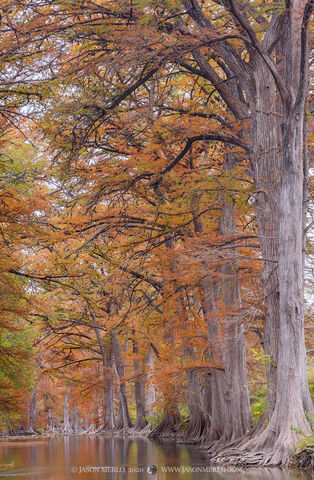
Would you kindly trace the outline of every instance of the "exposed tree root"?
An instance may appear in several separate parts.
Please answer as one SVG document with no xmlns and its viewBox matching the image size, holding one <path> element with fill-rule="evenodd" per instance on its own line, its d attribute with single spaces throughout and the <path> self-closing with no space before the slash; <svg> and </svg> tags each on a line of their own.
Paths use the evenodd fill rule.
<svg viewBox="0 0 314 480">
<path fill-rule="evenodd" d="M 102 426 L 98 428 L 96 433 L 109 433 L 114 431 L 114 425 L 111 424 L 111 422 L 106 421 Z"/>
<path fill-rule="evenodd" d="M 235 448 L 251 440 L 253 436 L 257 436 L 259 432 L 261 432 L 266 426 L 265 422 L 269 418 L 265 416 L 260 420 L 260 422 L 243 435 L 239 437 L 234 438 L 233 436 L 227 437 L 225 432 L 219 440 L 214 440 L 211 436 L 211 431 L 208 425 L 207 436 L 205 431 L 201 439 L 201 443 L 200 447 L 212 456 L 216 454 L 222 450 L 229 448 Z"/>
<path fill-rule="evenodd" d="M 137 418 L 134 425 L 134 431 L 142 431 L 148 424 L 146 420 L 142 417 L 137 417 Z"/>
<path fill-rule="evenodd" d="M 26 431 L 25 429 L 24 435 L 40 435 L 41 433 L 32 427 L 29 427 Z"/>
<path fill-rule="evenodd" d="M 118 417 L 116 423 L 113 429 L 113 430 L 118 431 L 131 428 L 133 427 L 133 425 L 129 416 L 128 409 L 126 408 L 123 409 L 120 404 L 119 407 Z"/>
<path fill-rule="evenodd" d="M 250 433 L 250 439 L 241 439 L 227 447 L 227 445 L 219 451 L 210 455 L 211 463 L 216 464 L 226 464 L 240 466 L 275 466 L 286 465 L 293 452 L 293 448 L 300 438 L 299 434 L 295 432 L 297 429 L 292 425 L 302 425 L 302 431 L 307 433 L 309 426 L 305 419 L 298 422 L 287 422 L 285 428 L 278 428 L 277 419 L 274 417 L 270 423 L 261 431 L 259 429 L 252 435 L 252 430 Z"/>
<path fill-rule="evenodd" d="M 127 436 L 145 437 L 147 438 L 152 430 L 152 425 L 148 424 L 141 430 L 135 429 L 134 427 L 130 428 L 124 428 L 119 430 L 115 429 L 108 429 L 104 428 L 100 429 L 95 432 L 97 434 L 102 434 L 109 435 L 114 437 Z"/>
<path fill-rule="evenodd" d="M 233 465 L 242 467 L 253 466 L 259 466 L 264 464 L 265 460 L 265 454 L 261 452 L 246 452 L 241 449 L 231 448 L 227 448 L 229 449 L 224 449 L 213 457 L 211 459 L 211 463 L 216 464 L 222 464 Z"/>
<path fill-rule="evenodd" d="M 104 424 L 103 424 L 99 426 L 98 427 L 95 431 L 95 434 L 97 434 L 102 432 L 106 429 L 105 428 Z"/>
<path fill-rule="evenodd" d="M 176 438 L 181 430 L 181 420 L 180 416 L 176 413 L 169 413 L 165 412 L 162 420 L 160 424 L 149 434 L 149 438 Z"/>
<path fill-rule="evenodd" d="M 186 444 L 199 444 L 203 432 L 206 425 L 207 418 L 204 413 L 200 410 L 199 410 L 193 414 L 190 419 L 189 423 L 187 427 L 179 436 L 178 442 Z"/>
<path fill-rule="evenodd" d="M 153 428 L 152 427 L 150 424 L 148 424 L 138 433 L 143 436 L 148 436 L 151 432 Z"/>
<path fill-rule="evenodd" d="M 312 445 L 307 445 L 300 451 L 292 456 L 288 463 L 288 466 L 294 468 L 309 470 L 309 471 L 314 470 L 314 446 Z"/>
</svg>

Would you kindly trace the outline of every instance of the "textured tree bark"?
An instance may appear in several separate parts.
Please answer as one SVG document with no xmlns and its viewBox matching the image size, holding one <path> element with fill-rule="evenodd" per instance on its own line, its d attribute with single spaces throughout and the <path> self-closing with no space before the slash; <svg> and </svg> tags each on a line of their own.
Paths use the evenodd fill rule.
<svg viewBox="0 0 314 480">
<path fill-rule="evenodd" d="M 254 464 L 258 463 L 272 465 L 285 464 L 293 450 L 293 446 L 297 443 L 300 433 L 310 434 L 310 426 L 304 414 L 313 408 L 310 403 L 306 401 L 308 386 L 305 377 L 304 319 L 303 304 L 303 217 L 302 217 L 304 186 L 302 131 L 303 123 L 303 106 L 299 106 L 299 111 L 288 104 L 283 111 L 282 179 L 280 189 L 279 262 L 279 314 L 280 322 L 276 332 L 278 340 L 277 345 L 278 351 L 276 387 L 275 393 L 276 403 L 266 417 L 260 423 L 260 427 L 252 431 L 248 441 L 244 441 L 239 444 L 239 451 L 223 452 L 215 457 L 216 461 L 243 462 L 243 456 L 247 464 Z"/>
<path fill-rule="evenodd" d="M 73 433 L 78 433 L 79 431 L 79 414 L 78 409 L 76 405 L 74 405 L 71 411 L 71 428 Z"/>
<path fill-rule="evenodd" d="M 111 353 L 109 351 L 107 361 L 107 367 L 109 371 L 107 378 L 105 381 L 104 389 L 105 391 L 105 429 L 111 430 L 115 428 L 115 409 L 114 402 L 113 379 L 113 369 Z"/>
<path fill-rule="evenodd" d="M 279 246 L 279 206 L 280 184 L 282 164 L 282 143 L 281 126 L 282 110 L 277 93 L 274 88 L 274 81 L 268 69 L 260 58 L 257 58 L 254 76 L 255 94 L 252 100 L 252 120 L 253 154 L 251 158 L 251 166 L 256 187 L 256 198 L 254 206 L 258 227 L 258 231 L 263 261 L 263 274 L 262 278 L 265 303 L 264 337 L 263 346 L 267 360 L 267 395 L 266 408 L 263 420 L 268 421 L 275 406 L 276 396 L 278 349 L 278 336 L 280 319 L 279 306 L 278 252 Z"/>
<path fill-rule="evenodd" d="M 279 68 L 280 78 L 265 67 L 261 71 L 254 65 L 255 94 L 249 99 L 252 109 L 253 151 L 252 166 L 255 171 L 255 182 L 262 195 L 262 200 L 258 199 L 256 210 L 263 254 L 274 255 L 267 258 L 278 262 L 278 292 L 276 296 L 267 290 L 270 274 L 264 278 L 265 293 L 269 292 L 270 305 L 266 303 L 267 310 L 265 326 L 265 347 L 271 355 L 270 360 L 274 367 L 269 373 L 268 384 L 270 388 L 268 399 L 268 410 L 262 419 L 259 428 L 252 430 L 249 441 L 244 441 L 239 444 L 242 454 L 237 455 L 235 451 L 218 454 L 215 460 L 236 462 L 245 460 L 249 464 L 260 463 L 274 465 L 285 463 L 298 437 L 297 432 L 309 433 L 309 425 L 305 416 L 306 410 L 313 409 L 309 401 L 305 364 L 303 294 L 303 212 L 304 196 L 303 125 L 305 101 L 307 93 L 307 25 L 312 8 L 312 4 L 299 0 L 291 2 L 285 13 L 279 20 L 284 39 Z M 271 245 L 268 240 L 266 244 L 264 238 L 271 239 L 275 231 L 278 242 Z M 267 103 L 270 95 L 275 101 L 276 110 Z M 264 61 L 259 58 L 258 67 Z M 272 79 L 276 77 L 276 88 Z M 272 171 L 272 178 L 268 177 Z"/>
<path fill-rule="evenodd" d="M 135 386 L 135 395 L 136 407 L 137 415 L 134 427 L 137 430 L 141 430 L 147 426 L 147 422 L 146 418 L 147 412 L 146 413 L 145 394 L 144 373 L 141 367 L 140 359 L 136 358 L 134 360 Z M 137 340 L 133 337 L 133 353 L 138 356 L 139 350 Z"/>
<path fill-rule="evenodd" d="M 37 378 L 35 384 L 34 390 L 33 390 L 30 408 L 29 426 L 28 431 L 35 433 L 36 425 L 36 415 L 37 397 L 39 381 L 39 378 Z"/>
<path fill-rule="evenodd" d="M 200 438 L 200 443 L 205 443 L 209 437 L 210 431 L 211 420 L 212 404 L 211 386 L 210 381 L 210 372 L 205 372 L 203 376 L 203 386 L 202 405 L 202 409 L 204 413 L 205 417 L 205 423 L 204 427 L 203 432 Z"/>
<path fill-rule="evenodd" d="M 98 391 L 97 396 L 97 425 L 98 429 L 102 429 L 104 428 L 105 418 L 104 420 L 103 401 L 102 396 Z"/>
<path fill-rule="evenodd" d="M 54 425 L 52 415 L 52 411 L 51 407 L 48 407 L 47 410 L 47 425 L 49 433 L 54 431 Z"/>
<path fill-rule="evenodd" d="M 224 428 L 224 419 L 226 416 L 226 408 L 224 394 L 224 372 L 220 370 L 213 368 L 207 378 L 209 384 L 205 389 L 210 395 L 210 399 L 206 402 L 210 407 L 210 414 L 205 416 L 205 424 L 200 439 L 203 444 L 209 447 L 216 441 L 221 438 Z M 217 294 L 218 286 L 217 282 L 209 276 L 206 258 L 202 263 L 203 273 L 201 282 L 202 298 L 202 306 L 204 317 L 207 323 L 207 338 L 209 359 L 220 364 L 222 368 L 224 364 L 224 357 L 223 344 L 221 338 L 221 332 L 217 321 L 214 316 L 214 298 Z M 201 235 L 203 231 L 202 219 L 194 215 L 194 230 L 197 235 Z M 198 208 L 195 204 L 194 210 Z"/>
<path fill-rule="evenodd" d="M 304 121 L 303 158 L 303 225 L 302 229 L 304 233 L 303 236 L 303 279 L 305 278 L 305 274 L 304 270 L 305 266 L 305 258 L 307 234 L 307 226 L 306 228 L 308 210 L 310 201 L 309 189 L 310 177 L 309 171 L 310 165 L 310 154 L 308 144 L 311 132 L 311 124 L 305 115 Z M 303 364 L 301 378 L 302 383 L 303 401 L 304 410 L 307 412 L 312 412 L 313 406 L 311 396 L 308 386 L 308 381 L 306 359 L 306 351 L 305 338 L 301 346 L 303 350 L 302 355 L 304 359 Z M 314 111 L 314 97 L 312 94 L 305 108 L 312 112 Z"/>
<path fill-rule="evenodd" d="M 160 423 L 149 435 L 149 438 L 176 438 L 181 429 L 182 417 L 176 404 L 170 411 L 170 408 L 164 409 L 162 421 Z"/>
<path fill-rule="evenodd" d="M 44 397 L 45 420 L 45 430 L 49 432 L 53 432 L 54 428 L 53 420 L 52 415 L 51 401 L 53 401 L 53 399 L 50 394 L 45 394 Z"/>
<path fill-rule="evenodd" d="M 224 355 L 224 351 L 222 339 L 222 332 L 213 314 L 214 310 L 213 303 L 214 291 L 219 288 L 218 284 L 214 281 L 210 282 L 209 278 L 205 278 L 202 282 L 203 293 L 204 297 L 205 317 L 207 320 L 207 339 L 209 347 L 209 360 L 220 364 L 222 368 L 225 362 Z M 211 413 L 211 422 L 209 430 L 209 435 L 206 442 L 209 447 L 212 443 L 212 442 L 220 439 L 223 433 L 226 415 L 226 407 L 224 394 L 225 386 L 225 376 L 224 371 L 213 368 L 210 375 Z"/>
<path fill-rule="evenodd" d="M 37 414 L 36 416 L 37 398 L 38 388 L 40 380 L 40 376 L 39 375 L 42 363 L 43 354 L 41 354 L 38 360 L 37 365 L 37 374 L 34 388 L 30 405 L 29 414 L 29 424 L 28 431 L 31 433 L 36 433 L 36 420 Z"/>
<path fill-rule="evenodd" d="M 104 430 L 113 430 L 115 427 L 115 421 L 114 402 L 113 387 L 112 368 L 111 359 L 109 355 L 108 359 L 109 379 L 108 375 L 104 382 L 105 400 L 105 419 Z"/>
<path fill-rule="evenodd" d="M 119 341 L 117 332 L 114 330 L 112 330 L 111 335 L 111 340 L 113 349 L 113 353 L 115 361 L 116 371 L 118 379 L 119 403 L 120 416 L 118 413 L 118 419 L 116 429 L 120 429 L 129 428 L 133 427 L 129 414 L 128 407 L 128 402 L 126 392 L 126 387 L 124 379 L 125 372 L 125 368 L 123 360 L 121 354 L 121 349 Z"/>
<path fill-rule="evenodd" d="M 190 368 L 187 372 L 187 378 L 188 400 L 190 415 L 189 423 L 186 430 L 183 435 L 182 440 L 185 443 L 199 443 L 203 433 L 207 420 L 206 414 L 203 409 L 202 404 L 200 381 L 199 377 L 198 372 Z M 190 358 L 193 352 L 189 352 L 188 358 Z"/>
<path fill-rule="evenodd" d="M 206 422 L 206 416 L 203 411 L 201 394 L 200 379 L 197 370 L 189 367 L 186 372 L 187 380 L 187 387 L 189 411 L 190 414 L 189 423 L 181 438 L 184 443 L 197 443 L 199 442 L 204 430 Z M 188 338 L 183 338 L 183 346 L 185 361 L 188 364 L 195 359 L 195 355 L 192 341 Z M 186 325 L 188 326 L 189 320 L 186 313 L 185 300 L 182 294 L 178 297 L 178 310 L 177 314 L 182 318 L 182 329 L 184 330 Z"/>
<path fill-rule="evenodd" d="M 207 319 L 208 331 L 207 329 L 210 357 L 221 362 L 224 366 L 224 371 L 213 369 L 209 377 L 208 393 L 211 397 L 207 407 L 209 413 L 202 437 L 202 444 L 211 451 L 233 440 L 241 437 L 250 429 L 252 422 L 246 370 L 246 356 L 243 326 L 231 318 L 225 320 L 223 340 L 217 321 L 213 318 L 215 289 L 217 291 L 219 287 L 218 281 L 211 280 L 208 276 L 204 276 L 202 281 L 203 303 L 204 315 Z M 239 284 L 236 269 L 236 259 L 234 253 L 230 253 L 230 261 L 226 263 L 222 270 L 225 279 L 222 286 L 223 303 L 229 308 L 239 308 L 241 302 Z M 223 236 L 230 237 L 236 233 L 235 209 L 230 199 L 225 198 L 223 202 L 221 220 L 221 232 Z M 202 220 L 195 215 L 194 220 L 195 233 L 200 235 L 203 231 Z M 225 169 L 230 171 L 234 166 L 234 159 L 232 155 L 227 155 L 225 162 Z M 205 275 L 207 268 L 206 261 L 203 261 L 203 267 Z"/>
<path fill-rule="evenodd" d="M 244 328 L 238 318 L 231 316 L 225 320 L 224 330 L 225 348 L 225 396 L 227 417 L 225 419 L 224 433 L 222 438 L 223 442 L 228 442 L 241 437 L 252 427 L 252 421 L 246 367 L 246 353 Z M 237 256 L 233 248 L 228 255 L 229 257 L 222 268 L 223 280 L 222 292 L 223 304 L 231 309 L 238 310 L 241 305 L 240 285 L 238 275 Z M 227 239 L 236 233 L 236 223 L 235 208 L 231 198 L 226 198 L 226 193 L 223 203 L 220 228 L 223 237 Z M 225 171 L 231 171 L 235 164 L 233 155 L 227 155 L 224 167 Z"/>
<path fill-rule="evenodd" d="M 147 375 L 147 380 L 148 386 L 146 392 L 146 398 L 147 412 L 151 417 L 154 413 L 154 405 L 156 401 L 156 393 L 155 388 L 151 381 L 154 369 L 154 354 L 152 349 L 149 345 L 147 356 L 147 368 L 148 366 Z"/>
<path fill-rule="evenodd" d="M 303 239 L 302 205 L 303 191 L 302 150 L 302 125 L 299 119 L 294 118 L 290 125 L 284 125 L 284 138 L 288 140 L 283 146 L 284 167 L 282 174 L 282 180 L 280 208 L 281 212 L 280 221 L 279 277 L 281 289 L 280 300 L 280 315 L 281 319 L 279 341 L 278 376 L 277 400 L 278 406 L 275 413 L 278 417 L 277 423 L 279 427 L 283 425 L 293 425 L 307 432 L 309 427 L 304 416 L 302 389 L 303 360 L 302 356 L 304 352 L 301 346 L 304 341 L 303 280 L 303 257 L 302 253 Z M 295 117 L 303 116 L 303 111 L 295 113 Z"/>
<path fill-rule="evenodd" d="M 71 433 L 70 419 L 69 398 L 69 390 L 67 390 L 65 395 L 64 408 L 64 416 L 63 429 L 63 433 L 67 434 Z"/>
<path fill-rule="evenodd" d="M 103 371 L 104 392 L 105 396 L 105 415 L 104 430 L 113 430 L 115 427 L 114 409 L 113 392 L 113 384 L 111 359 L 111 355 L 110 348 L 107 354 L 105 347 L 100 331 L 99 327 L 96 326 L 96 321 L 94 317 L 95 331 L 100 349 L 102 361 Z"/>
</svg>

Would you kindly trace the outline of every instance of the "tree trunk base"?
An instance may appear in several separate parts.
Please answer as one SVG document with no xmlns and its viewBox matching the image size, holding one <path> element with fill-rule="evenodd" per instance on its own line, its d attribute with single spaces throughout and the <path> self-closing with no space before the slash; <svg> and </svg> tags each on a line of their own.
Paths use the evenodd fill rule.
<svg viewBox="0 0 314 480">
<path fill-rule="evenodd" d="M 218 452 L 229 447 L 229 446 L 233 448 L 241 444 L 246 441 L 249 441 L 253 435 L 257 436 L 258 432 L 265 428 L 265 423 L 263 422 L 255 426 L 245 433 L 241 433 L 234 430 L 232 431 L 228 430 L 224 432 L 222 436 L 217 440 L 215 435 L 209 431 L 209 435 L 207 439 L 202 438 L 203 442 L 201 445 L 201 448 L 209 453 L 209 455 L 214 455 Z"/>
<path fill-rule="evenodd" d="M 24 435 L 40 435 L 40 432 L 33 428 L 34 427 L 29 427 L 26 431 L 25 429 Z"/>
<path fill-rule="evenodd" d="M 117 432 L 118 431 L 122 431 L 127 430 L 135 428 L 134 427 L 132 423 L 125 425 L 122 423 L 118 423 L 112 430 Z"/>
<path fill-rule="evenodd" d="M 314 446 L 312 445 L 307 445 L 307 446 L 297 453 L 292 456 L 287 465 L 291 468 L 302 469 L 310 471 L 314 470 Z"/>
<path fill-rule="evenodd" d="M 199 444 L 207 422 L 207 419 L 205 415 L 202 411 L 198 411 L 198 412 L 191 416 L 189 423 L 185 431 L 183 431 L 179 438 L 178 443 L 191 444 Z"/>
<path fill-rule="evenodd" d="M 151 425 L 149 424 L 148 424 L 140 431 L 140 435 L 147 436 L 151 433 L 153 429 Z"/>
<path fill-rule="evenodd" d="M 181 418 L 177 414 L 173 413 L 165 413 L 161 422 L 149 435 L 149 438 L 176 438 L 181 431 Z"/>
<path fill-rule="evenodd" d="M 286 465 L 293 452 L 295 446 L 300 439 L 300 434 L 295 431 L 299 430 L 305 433 L 309 432 L 309 425 L 305 418 L 298 421 L 287 422 L 285 427 L 278 428 L 276 424 L 277 423 L 275 418 L 266 426 L 261 430 L 252 429 L 251 433 L 246 437 L 217 451 L 210 456 L 211 463 L 216 464 L 227 464 L 245 467 L 258 466 L 267 466 L 271 467 L 283 465 Z M 298 424 L 299 428 L 294 427 Z"/>
<path fill-rule="evenodd" d="M 148 425 L 147 421 L 143 418 L 137 418 L 135 423 L 134 426 L 134 431 L 142 431 Z"/>
<path fill-rule="evenodd" d="M 98 428 L 96 433 L 110 433 L 114 431 L 115 429 L 116 428 L 112 425 L 109 425 L 107 421 L 106 423 L 101 426 Z"/>
</svg>

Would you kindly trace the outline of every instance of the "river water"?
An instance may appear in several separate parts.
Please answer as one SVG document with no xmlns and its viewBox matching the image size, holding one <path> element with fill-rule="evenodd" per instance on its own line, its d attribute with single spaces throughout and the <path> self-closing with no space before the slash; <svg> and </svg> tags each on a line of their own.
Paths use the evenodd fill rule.
<svg viewBox="0 0 314 480">
<path fill-rule="evenodd" d="M 278 469 L 266 469 L 242 470 L 230 467 L 214 467 L 209 465 L 207 457 L 196 447 L 180 445 L 170 442 L 154 442 L 141 438 L 125 438 L 93 436 L 73 436 L 63 437 L 53 437 L 23 441 L 0 442 L 0 478 L 6 479 L 29 480 L 172 480 L 180 479 L 191 480 L 308 480 L 312 477 L 298 472 L 293 473 Z"/>
</svg>

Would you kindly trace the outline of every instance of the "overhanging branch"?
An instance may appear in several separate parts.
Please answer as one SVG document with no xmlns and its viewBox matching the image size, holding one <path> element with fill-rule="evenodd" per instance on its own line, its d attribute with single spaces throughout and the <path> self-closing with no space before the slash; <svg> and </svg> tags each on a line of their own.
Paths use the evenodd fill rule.
<svg viewBox="0 0 314 480">
<path fill-rule="evenodd" d="M 207 134 L 199 135 L 189 138 L 186 143 L 184 148 L 170 164 L 162 171 L 158 174 L 158 178 L 152 182 L 151 182 L 150 186 L 156 188 L 160 183 L 164 175 L 172 170 L 180 161 L 186 154 L 194 143 L 200 141 L 217 141 L 237 146 L 243 149 L 249 153 L 250 150 L 246 143 L 237 138 L 228 135 L 224 135 L 218 133 L 214 134 Z"/>
</svg>

